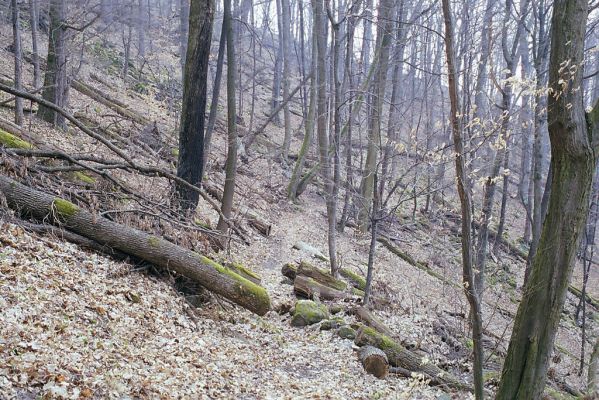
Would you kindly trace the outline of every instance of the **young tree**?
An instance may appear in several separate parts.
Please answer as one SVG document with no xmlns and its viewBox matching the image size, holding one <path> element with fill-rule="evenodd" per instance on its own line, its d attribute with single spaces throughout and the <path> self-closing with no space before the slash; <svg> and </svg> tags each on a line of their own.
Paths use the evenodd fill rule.
<svg viewBox="0 0 599 400">
<path fill-rule="evenodd" d="M 233 206 L 237 161 L 237 149 L 238 145 L 237 140 L 236 113 L 235 90 L 235 75 L 236 71 L 235 64 L 234 31 L 233 33 L 231 6 L 231 0 L 224 0 L 223 30 L 225 28 L 227 52 L 227 119 L 228 139 L 227 146 L 228 148 L 225 169 L 225 181 L 221 207 L 222 215 L 219 219 L 217 229 L 225 234 L 228 229 L 228 219 L 230 218 Z"/>
<path fill-rule="evenodd" d="M 201 184 L 204 161 L 204 130 L 208 75 L 208 62 L 210 53 L 214 12 L 214 0 L 192 0 L 190 5 L 189 22 L 189 30 L 183 87 L 183 99 L 179 133 L 179 153 L 177 169 L 177 175 L 192 184 L 197 186 Z M 185 210 L 194 210 L 199 200 L 198 193 L 182 185 L 178 185 L 177 190 L 181 207 Z"/>
<path fill-rule="evenodd" d="M 475 397 L 479 400 L 483 398 L 483 376 L 482 313 L 479 296 L 475 288 L 473 265 L 473 258 L 471 230 L 472 218 L 472 202 L 469 190 L 468 176 L 466 171 L 464 158 L 465 154 L 462 136 L 462 127 L 459 117 L 459 105 L 457 83 L 455 53 L 453 41 L 453 24 L 449 0 L 443 0 L 442 4 L 445 27 L 445 46 L 447 62 L 449 95 L 450 99 L 451 111 L 450 119 L 453 133 L 453 138 L 455 149 L 455 163 L 457 182 L 457 188 L 460 199 L 462 220 L 461 225 L 461 231 L 462 235 L 461 242 L 463 272 L 462 273 L 464 290 L 470 306 L 470 313 L 472 320 L 472 334 L 473 344 Z"/>
<path fill-rule="evenodd" d="M 316 92 L 317 114 L 317 135 L 322 177 L 325 189 L 325 195 L 327 211 L 328 229 L 328 243 L 331 274 L 336 277 L 338 275 L 336 245 L 336 200 L 334 196 L 334 183 L 331 171 L 331 158 L 329 152 L 329 141 L 327 129 L 327 109 L 326 86 L 326 72 L 325 61 L 327 50 L 327 35 L 326 18 L 324 10 L 324 5 L 322 0 L 312 0 L 312 4 L 314 15 L 314 23 L 313 28 L 316 39 L 317 55 L 316 69 L 317 75 L 317 88 Z"/>
<path fill-rule="evenodd" d="M 586 116 L 583 103 L 582 80 L 586 23 L 588 14 L 588 0 L 555 0 L 551 29 L 551 47 L 549 67 L 550 94 L 548 100 L 548 120 L 552 156 L 551 169 L 551 191 L 547 213 L 543 225 L 539 243 L 542 252 L 537 252 L 532 263 L 532 269 L 517 313 L 497 395 L 497 400 L 540 399 L 545 385 L 548 366 L 581 234 L 589 207 L 589 197 L 599 142 L 599 104 L 595 104 L 591 112 Z"/>
</svg>

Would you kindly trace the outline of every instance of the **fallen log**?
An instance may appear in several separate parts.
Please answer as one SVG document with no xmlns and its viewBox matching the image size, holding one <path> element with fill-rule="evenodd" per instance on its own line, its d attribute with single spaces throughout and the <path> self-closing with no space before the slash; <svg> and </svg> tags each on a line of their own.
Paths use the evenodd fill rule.
<svg viewBox="0 0 599 400">
<path fill-rule="evenodd" d="M 302 275 L 313 279 L 320 284 L 334 289 L 340 291 L 344 291 L 348 288 L 346 283 L 335 278 L 327 272 L 315 267 L 311 264 L 305 261 L 301 261 L 297 271 L 297 275 Z"/>
<path fill-rule="evenodd" d="M 296 277 L 298 268 L 295 264 L 291 263 L 287 263 L 285 264 L 284 264 L 281 270 L 282 274 L 293 281 Z"/>
<path fill-rule="evenodd" d="M 325 262 L 329 262 L 329 260 L 320 250 L 313 246 L 302 241 L 298 241 L 298 242 L 294 244 L 292 248 L 297 250 L 302 251 L 307 253 L 314 258 L 318 259 Z"/>
<path fill-rule="evenodd" d="M 319 298 L 323 300 L 341 300 L 350 297 L 350 294 L 340 291 L 317 282 L 315 279 L 301 275 L 297 275 L 294 281 L 294 291 L 298 296 L 310 299 Z"/>
<path fill-rule="evenodd" d="M 364 291 L 366 286 L 366 280 L 361 276 L 356 273 L 345 268 L 341 268 L 339 271 L 340 275 L 346 279 L 357 289 Z"/>
<path fill-rule="evenodd" d="M 425 378 L 430 380 L 431 384 L 448 387 L 460 390 L 473 391 L 472 387 L 463 382 L 456 377 L 440 368 L 397 343 L 387 336 L 380 333 L 371 327 L 362 326 L 359 330 L 355 342 L 359 346 L 364 346 L 368 345 L 376 347 L 384 351 L 390 364 L 395 367 L 399 367 L 414 372 L 424 374 Z"/>
<path fill-rule="evenodd" d="M 594 298 L 590 295 L 587 293 L 585 293 L 585 298 L 586 302 L 594 307 L 599 310 L 599 300 Z M 568 287 L 568 291 L 580 299 L 582 296 L 582 291 L 574 286 L 573 285 L 569 285 Z"/>
<path fill-rule="evenodd" d="M 392 331 L 378 318 L 364 306 L 359 306 L 355 308 L 354 312 L 357 319 L 363 322 L 368 326 L 374 329 L 380 333 L 390 337 L 394 336 Z"/>
<path fill-rule="evenodd" d="M 246 279 L 204 256 L 167 241 L 159 237 L 116 223 L 85 210 L 68 201 L 25 186 L 7 177 L 0 175 L 0 191 L 5 197 L 9 207 L 25 215 L 31 216 L 39 220 L 49 221 L 106 246 L 116 249 L 149 262 L 161 268 L 174 271 L 200 284 L 208 289 L 257 314 L 263 315 L 270 310 L 270 299 L 265 289 Z"/>
<path fill-rule="evenodd" d="M 409 264 L 417 268 L 438 279 L 447 284 L 456 288 L 461 288 L 461 285 L 437 272 L 432 269 L 425 264 L 416 260 L 408 254 L 402 251 L 397 247 L 392 244 L 387 238 L 381 236 L 376 239 L 387 248 L 391 252 L 396 255 Z"/>
<path fill-rule="evenodd" d="M 123 107 L 124 104 L 111 98 L 100 91 L 75 79 L 71 84 L 72 88 L 90 98 L 107 107 L 123 117 L 127 118 L 144 126 L 148 125 L 150 121 L 141 115 L 127 108 Z"/>
<path fill-rule="evenodd" d="M 359 353 L 359 357 L 363 367 L 370 374 L 380 379 L 384 378 L 388 375 L 389 371 L 389 365 L 387 357 L 385 353 L 381 350 L 373 346 L 368 345 L 361 348 Z"/>
</svg>

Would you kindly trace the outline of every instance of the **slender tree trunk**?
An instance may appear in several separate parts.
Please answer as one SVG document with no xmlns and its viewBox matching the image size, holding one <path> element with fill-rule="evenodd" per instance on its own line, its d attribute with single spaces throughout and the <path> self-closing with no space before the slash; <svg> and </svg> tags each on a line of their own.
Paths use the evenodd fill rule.
<svg viewBox="0 0 599 400">
<path fill-rule="evenodd" d="M 272 98 L 271 101 L 271 112 L 278 108 L 280 98 L 281 84 L 281 80 L 283 64 L 283 42 L 281 34 L 283 30 L 282 23 L 281 0 L 275 0 L 276 4 L 278 33 L 277 46 L 277 50 L 273 74 Z M 277 113 L 274 118 L 275 124 L 280 124 L 280 119 Z"/>
<path fill-rule="evenodd" d="M 362 232 L 366 232 L 368 228 L 369 216 L 374 190 L 374 178 L 378 165 L 377 159 L 381 140 L 381 122 L 383 102 L 386 89 L 386 81 L 389 58 L 389 49 L 392 36 L 392 23 L 387 19 L 379 22 L 377 33 L 377 48 L 380 48 L 380 56 L 376 72 L 376 78 L 374 86 L 374 102 L 372 109 L 368 139 L 368 146 L 366 164 L 362 178 L 361 185 L 361 196 L 362 206 L 360 207 L 359 222 L 360 228 Z M 379 15 L 391 15 L 393 2 L 389 0 L 381 0 L 379 7 Z"/>
<path fill-rule="evenodd" d="M 179 31 L 180 51 L 180 62 L 182 70 L 182 77 L 185 73 L 184 70 L 185 70 L 188 40 L 189 28 L 190 0 L 180 0 L 180 27 Z"/>
<path fill-rule="evenodd" d="M 204 130 L 208 75 L 208 62 L 210 53 L 214 12 L 214 0 L 191 0 L 188 41 L 183 89 L 183 97 L 181 117 L 179 132 L 179 154 L 177 168 L 177 175 L 196 187 L 201 185 L 204 161 Z M 180 206 L 184 211 L 195 211 L 199 198 L 199 194 L 179 184 L 177 188 Z"/>
<path fill-rule="evenodd" d="M 220 94 L 220 90 L 226 45 L 226 33 L 223 19 L 223 24 L 221 28 L 215 77 L 212 89 L 212 96 L 206 132 L 204 148 L 204 168 L 210 155 L 211 142 L 217 115 L 218 107 L 218 102 Z"/>
<path fill-rule="evenodd" d="M 462 127 L 458 118 L 459 112 L 459 105 L 457 83 L 455 53 L 453 42 L 453 24 L 449 0 L 442 0 L 445 29 L 445 44 L 448 72 L 448 83 L 451 108 L 451 114 L 450 118 L 453 132 L 453 138 L 455 149 L 455 162 L 457 181 L 457 188 L 460 199 L 462 220 L 461 224 L 462 260 L 463 270 L 462 275 L 464 290 L 469 303 L 472 326 L 472 336 L 473 342 L 475 398 L 480 400 L 484 398 L 483 374 L 482 315 L 479 297 L 475 288 L 473 266 L 472 241 L 471 232 L 472 216 L 471 212 L 472 204 L 464 158 L 465 154 L 462 138 Z"/>
<path fill-rule="evenodd" d="M 22 58 L 21 35 L 19 9 L 18 0 L 11 0 L 11 12 L 12 18 L 13 40 L 14 62 L 14 77 L 15 89 L 22 90 Z M 19 97 L 15 97 L 15 123 L 20 126 L 23 124 L 24 115 L 23 114 L 23 99 Z"/>
<path fill-rule="evenodd" d="M 528 281 L 523 292 L 523 297 L 518 309 L 497 395 L 497 400 L 532 399 L 541 398 L 545 386 L 548 367 L 584 222 L 588 211 L 591 185 L 596 159 L 596 150 L 599 137 L 599 108 L 597 103 L 588 116 L 585 115 L 581 90 L 582 80 L 582 68 L 561 68 L 565 63 L 580 66 L 584 59 L 584 40 L 588 9 L 588 0 L 556 0 L 554 4 L 551 33 L 551 52 L 549 68 L 549 81 L 554 95 L 548 97 L 548 113 L 552 160 L 551 164 L 552 180 L 548 210 L 542 229 L 539 246 L 544 251 L 536 253 Z"/>
<path fill-rule="evenodd" d="M 226 33 L 227 57 L 227 119 L 228 137 L 227 146 L 228 148 L 225 169 L 225 181 L 221 209 L 223 216 L 228 220 L 231 216 L 235 187 L 237 160 L 237 150 L 238 146 L 237 137 L 236 114 L 235 87 L 236 61 L 234 44 L 235 40 L 232 22 L 231 0 L 224 0 L 224 5 L 223 28 Z M 221 232 L 226 234 L 228 229 L 228 222 L 221 216 L 218 221 L 217 228 Z"/>
<path fill-rule="evenodd" d="M 289 0 L 279 0 L 281 3 L 281 12 L 282 20 L 280 36 L 280 41 L 282 38 L 283 52 L 283 72 L 282 76 L 283 98 L 285 99 L 289 97 L 290 87 L 291 61 L 291 39 L 290 41 L 291 28 L 290 7 Z M 282 148 L 282 158 L 285 165 L 288 161 L 288 156 L 291 140 L 291 116 L 289 103 L 287 102 L 284 107 L 284 138 Z"/>
<path fill-rule="evenodd" d="M 40 88 L 41 84 L 40 56 L 39 57 L 38 40 L 39 4 L 38 0 L 29 0 L 30 10 L 30 20 L 32 39 L 32 59 L 34 70 L 34 88 L 36 89 Z"/>
<path fill-rule="evenodd" d="M 312 4 L 314 13 L 314 33 L 316 36 L 316 45 L 318 54 L 316 66 L 317 74 L 317 123 L 318 143 L 322 178 L 324 182 L 328 225 L 328 244 L 331 273 L 334 277 L 338 276 L 336 245 L 336 206 L 333 195 L 334 191 L 334 184 L 331 172 L 331 162 L 329 152 L 329 143 L 326 126 L 327 122 L 326 75 L 325 61 L 326 53 L 326 19 L 322 0 L 312 0 Z"/>
</svg>

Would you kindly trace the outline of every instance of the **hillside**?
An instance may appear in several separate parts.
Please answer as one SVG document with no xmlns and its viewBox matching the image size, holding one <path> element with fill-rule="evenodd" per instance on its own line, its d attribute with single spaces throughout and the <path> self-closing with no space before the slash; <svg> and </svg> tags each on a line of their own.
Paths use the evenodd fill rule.
<svg viewBox="0 0 599 400">
<path fill-rule="evenodd" d="M 155 235 L 228 266 L 239 263 L 256 275 L 269 297 L 273 309 L 261 317 L 184 279 L 174 271 L 141 262 L 137 256 L 124 260 L 71 243 L 59 228 L 53 229 L 18 212 L 0 200 L 0 399 L 146 398 L 151 399 L 207 398 L 254 399 L 474 399 L 473 393 L 438 384 L 420 373 L 392 373 L 380 380 L 365 372 L 358 356 L 359 346 L 325 321 L 303 327 L 290 324 L 297 300 L 292 281 L 280 272 L 285 265 L 307 262 L 326 271 L 329 267 L 326 192 L 324 179 L 316 177 L 296 202 L 288 200 L 287 186 L 303 140 L 305 124 L 301 98 L 290 101 L 292 135 L 288 163 L 281 159 L 279 149 L 285 136 L 284 123 L 269 123 L 251 149 L 240 149 L 231 229 L 223 249 L 217 249 L 218 196 L 200 198 L 198 209 L 187 215 L 177 215 L 172 179 L 134 166 L 170 171 L 176 170 L 182 87 L 175 14 L 155 17 L 145 33 L 148 48 L 142 64 L 132 61 L 131 75 L 122 80 L 120 60 L 124 53 L 124 30 L 99 21 L 88 38 L 82 33 L 70 44 L 77 76 L 69 92 L 68 113 L 131 159 L 131 165 L 100 169 L 106 176 L 88 168 L 72 169 L 64 157 L 46 158 L 26 151 L 39 150 L 121 161 L 113 151 L 69 122 L 65 131 L 37 118 L 38 104 L 26 101 L 25 121 L 20 129 L 13 124 L 14 106 L 7 100 L 0 109 L 0 134 L 8 132 L 31 144 L 20 153 L 4 141 L 1 147 L 0 174 L 79 205 L 99 217 Z M 397 165 L 406 182 L 391 199 L 398 204 L 379 225 L 380 236 L 375 243 L 372 311 L 392 333 L 393 339 L 428 364 L 437 366 L 472 387 L 472 344 L 468 319 L 469 305 L 463 290 L 459 198 L 454 188 L 455 174 L 440 135 L 431 139 L 405 136 Z M 482 314 L 484 323 L 485 389 L 489 398 L 497 388 L 522 292 L 528 247 L 522 241 L 526 212 L 518 198 L 518 184 L 508 186 L 504 235 L 488 257 Z M 575 315 L 579 297 L 568 292 L 549 367 L 545 396 L 552 399 L 574 399 L 584 391 L 587 377 L 579 374 L 581 345 L 586 346 L 583 363 L 586 367 L 595 339 L 599 333 L 599 308 L 586 304 L 585 342 Z M 250 57 L 251 35 L 241 37 L 238 102 L 242 106 L 237 118 L 240 141 L 269 118 L 273 76 L 271 68 L 275 37 L 271 34 L 258 56 Z M 351 222 L 336 236 L 339 267 L 366 278 L 372 236 Z M 227 148 L 226 90 L 222 86 L 209 162 L 202 183 L 207 190 L 223 191 Z M 346 287 L 343 298 L 321 301 L 355 334 L 364 322 L 355 314 L 363 299 L 351 291 L 351 279 L 342 279 Z M 0 25 L 0 83 L 13 82 L 12 26 L 3 19 Z M 588 297 L 599 300 L 599 268 L 592 262 L 586 284 Z M 213 81 L 221 23 L 217 12 L 210 61 L 209 90 Z M 367 158 L 366 135 L 348 143 L 355 160 Z M 33 66 L 25 61 L 23 71 L 26 92 L 33 92 Z M 447 163 L 446 174 L 431 195 L 430 176 Z M 308 169 L 320 160 L 317 145 L 313 142 L 305 159 Z M 582 288 L 583 274 L 579 259 L 570 282 L 573 288 Z M 22 42 L 25 54 L 31 54 L 32 45 L 27 27 Z M 482 202 L 482 183 L 473 183 L 474 202 Z M 268 235 L 256 228 L 252 221 L 263 221 L 269 228 Z M 98 101 L 97 94 L 113 99 L 112 108 Z M 40 42 L 40 54 L 47 54 L 47 38 Z M 293 88 L 301 81 L 299 73 L 291 78 Z M 426 101 L 413 101 L 412 107 L 423 107 Z M 428 194 L 415 195 L 428 183 Z M 355 130 L 364 129 L 367 122 L 357 122 Z M 501 198 L 496 198 L 495 209 L 501 208 Z M 12 97 L 2 92 L 0 102 Z M 353 174 L 363 172 L 361 163 Z M 117 102 L 126 105 L 116 112 Z"/>
</svg>

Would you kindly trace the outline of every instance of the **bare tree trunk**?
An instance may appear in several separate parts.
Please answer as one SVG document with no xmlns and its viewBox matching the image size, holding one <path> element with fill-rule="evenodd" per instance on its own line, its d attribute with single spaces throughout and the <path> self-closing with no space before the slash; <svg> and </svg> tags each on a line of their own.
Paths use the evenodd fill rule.
<svg viewBox="0 0 599 400">
<path fill-rule="evenodd" d="M 473 265 L 472 243 L 471 232 L 472 216 L 471 212 L 472 204 L 464 158 L 465 153 L 462 138 L 462 128 L 458 117 L 459 113 L 455 53 L 453 42 L 453 24 L 449 0 L 442 0 L 445 28 L 445 46 L 447 61 L 449 94 L 451 107 L 451 114 L 450 118 L 453 132 L 453 138 L 455 149 L 455 162 L 457 181 L 457 188 L 460 198 L 462 221 L 461 225 L 462 259 L 463 271 L 462 276 L 464 290 L 469 303 L 472 326 L 472 331 L 474 363 L 474 374 L 475 396 L 477 400 L 483 399 L 484 395 L 483 369 L 482 320 L 482 312 L 479 297 L 475 288 Z"/>
<path fill-rule="evenodd" d="M 378 167 L 378 157 L 379 147 L 381 140 L 381 126 L 382 110 L 386 89 L 386 81 L 389 58 L 389 49 L 392 36 L 392 24 L 387 18 L 379 23 L 377 31 L 377 48 L 380 48 L 380 56 L 377 67 L 376 74 L 376 79 L 374 85 L 374 102 L 372 109 L 368 139 L 368 146 L 366 164 L 362 178 L 361 185 L 361 199 L 362 203 L 359 214 L 359 224 L 362 232 L 366 232 L 368 228 L 368 217 L 370 212 L 374 190 L 374 176 Z M 389 0 L 381 0 L 379 7 L 379 16 L 392 15 L 393 6 L 393 2 Z"/>
<path fill-rule="evenodd" d="M 214 82 L 212 89 L 212 96 L 204 145 L 204 169 L 210 155 L 211 142 L 218 108 L 218 104 L 224 61 L 226 38 L 226 32 L 224 28 L 224 20 L 221 29 L 218 52 L 216 70 Z"/>
<path fill-rule="evenodd" d="M 179 31 L 180 51 L 180 60 L 182 72 L 182 77 L 185 73 L 185 66 L 186 62 L 187 48 L 189 29 L 190 0 L 180 0 L 180 27 Z"/>
<path fill-rule="evenodd" d="M 299 197 L 300 191 L 301 176 L 303 172 L 306 157 L 313 140 L 316 103 L 317 79 L 316 69 L 317 55 L 317 48 L 315 44 L 315 35 L 313 34 L 313 39 L 311 63 L 311 74 L 310 97 L 307 116 L 304 120 L 305 132 L 303 141 L 298 155 L 298 159 L 294 167 L 288 188 L 288 196 L 290 200 L 295 201 Z"/>
<path fill-rule="evenodd" d="M 145 31 L 147 27 L 145 23 L 145 17 L 146 7 L 145 0 L 138 0 L 138 13 L 136 21 L 137 21 L 138 45 L 138 54 L 139 64 L 143 66 L 145 55 L 146 50 L 145 37 Z"/>
<path fill-rule="evenodd" d="M 183 96 L 181 118 L 179 130 L 179 154 L 176 175 L 195 186 L 201 185 L 204 162 L 204 129 L 208 74 L 208 62 L 210 53 L 214 12 L 214 0 L 191 0 L 188 41 L 183 89 Z M 179 184 L 177 188 L 180 207 L 186 211 L 195 211 L 199 198 L 199 194 Z"/>
<path fill-rule="evenodd" d="M 19 9 L 18 0 L 11 0 L 11 12 L 12 18 L 13 40 L 14 62 L 14 77 L 15 89 L 22 90 L 22 58 L 21 35 Z M 23 114 L 23 99 L 19 97 L 15 97 L 15 123 L 20 126 L 23 124 L 24 115 Z"/>
<path fill-rule="evenodd" d="M 322 178 L 324 183 L 328 225 L 328 244 L 331 273 L 334 277 L 338 276 L 336 245 L 336 204 L 334 196 L 334 184 L 331 172 L 331 162 L 329 152 L 329 143 L 326 124 L 327 114 L 326 83 L 326 72 L 325 63 L 327 38 L 326 19 L 323 2 L 322 0 L 312 0 L 312 4 L 314 13 L 314 33 L 316 36 L 317 58 L 316 68 L 317 72 L 317 123 L 318 143 Z"/>
<path fill-rule="evenodd" d="M 32 39 L 32 59 L 34 70 L 34 88 L 36 89 L 40 88 L 41 84 L 40 58 L 39 54 L 38 43 L 38 34 L 39 12 L 39 5 L 38 0 L 29 0 L 30 10 L 30 20 Z"/>
<path fill-rule="evenodd" d="M 282 76 L 283 96 L 284 100 L 289 97 L 290 87 L 291 59 L 291 42 L 290 38 L 291 32 L 291 28 L 290 7 L 289 0 L 279 0 L 281 4 L 281 11 L 282 21 L 281 25 L 282 31 L 278 33 L 280 34 L 279 40 L 282 39 L 283 51 L 283 72 Z M 288 162 L 288 156 L 291 140 L 291 115 L 289 105 L 287 102 L 284 108 L 284 138 L 282 148 L 282 159 L 285 164 Z"/>
<path fill-rule="evenodd" d="M 275 0 L 276 4 L 278 33 L 277 46 L 277 50 L 273 74 L 272 98 L 271 101 L 271 112 L 275 110 L 279 105 L 281 85 L 281 79 L 283 64 L 283 42 L 281 34 L 283 30 L 282 23 L 282 19 L 281 0 Z M 277 113 L 274 118 L 275 124 L 280 124 L 280 119 Z"/>
<path fill-rule="evenodd" d="M 497 395 L 497 400 L 536 399 L 541 397 L 545 386 L 550 357 L 561 315 L 581 234 L 589 207 L 590 189 L 597 157 L 596 148 L 599 141 L 599 104 L 595 105 L 589 114 L 585 115 L 581 90 L 583 69 L 562 68 L 565 62 L 580 66 L 584 59 L 584 42 L 588 8 L 588 0 L 559 0 L 554 2 L 551 35 L 551 52 L 549 68 L 549 80 L 553 94 L 548 97 L 548 113 L 552 158 L 551 166 L 552 178 L 550 200 L 539 243 L 542 252 L 537 252 L 532 263 L 532 267 L 516 317 Z"/>
<path fill-rule="evenodd" d="M 50 23 L 47 62 L 46 71 L 44 81 L 44 89 L 41 96 L 46 100 L 62 108 L 66 108 L 66 97 L 65 99 L 67 80 L 66 49 L 66 35 L 64 23 L 66 16 L 66 5 L 65 0 L 51 0 L 49 10 Z M 53 110 L 40 104 L 38 115 L 44 120 L 56 126 L 65 127 L 65 122 L 64 118 Z"/>
<path fill-rule="evenodd" d="M 223 28 L 226 33 L 227 57 L 227 119 L 228 137 L 227 146 L 228 148 L 225 169 L 225 181 L 221 208 L 222 214 L 226 220 L 220 216 L 216 229 L 226 234 L 228 229 L 227 221 L 230 217 L 233 206 L 237 163 L 237 147 L 238 149 L 236 118 L 235 83 L 236 66 L 234 42 L 235 42 L 231 7 L 231 0 L 224 0 L 224 5 Z"/>
</svg>

